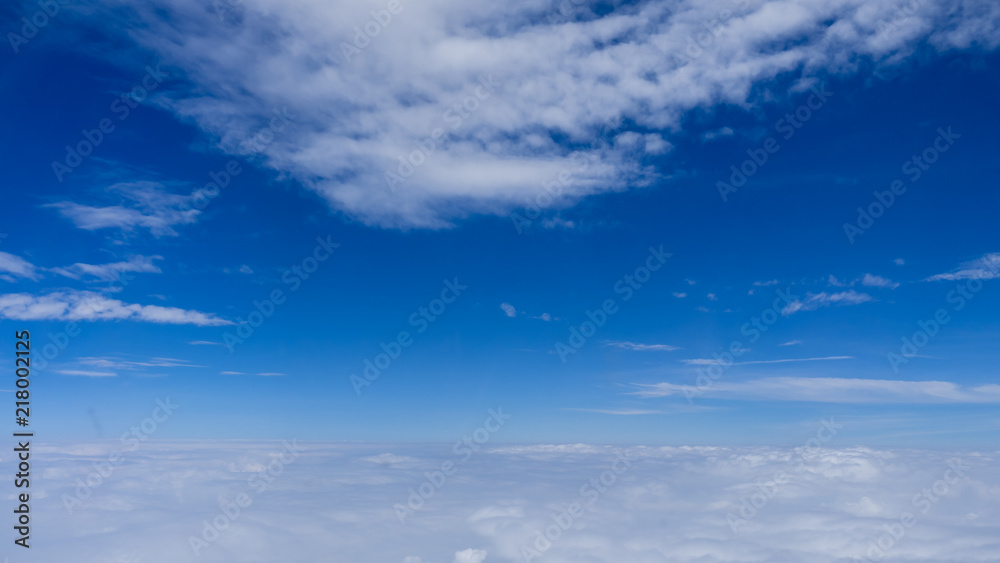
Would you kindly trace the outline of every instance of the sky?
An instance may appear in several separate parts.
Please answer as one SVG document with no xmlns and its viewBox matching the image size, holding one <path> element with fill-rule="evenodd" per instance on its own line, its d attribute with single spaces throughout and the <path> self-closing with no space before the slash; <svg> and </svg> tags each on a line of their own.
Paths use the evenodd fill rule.
<svg viewBox="0 0 1000 563">
<path fill-rule="evenodd" d="M 1000 7 L 990 2 L 948 0 L 912 2 L 812 1 L 549 3 L 372 2 L 159 0 L 140 6 L 108 0 L 62 3 L 48 16 L 33 2 L 6 4 L 0 13 L 9 46 L 0 69 L 0 102 L 9 110 L 0 135 L 6 178 L 0 216 L 0 333 L 30 330 L 34 362 L 32 428 L 53 443 L 120 438 L 140 425 L 163 400 L 178 406 L 156 438 L 453 443 L 496 408 L 511 416 L 500 442 L 680 446 L 801 446 L 822 418 L 838 421 L 837 447 L 996 447 L 1000 241 L 996 230 Z"/>
</svg>

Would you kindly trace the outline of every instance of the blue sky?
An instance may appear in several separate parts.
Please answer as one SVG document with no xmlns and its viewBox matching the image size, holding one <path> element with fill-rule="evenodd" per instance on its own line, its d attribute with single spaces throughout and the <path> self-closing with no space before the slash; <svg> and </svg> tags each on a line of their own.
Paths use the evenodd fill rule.
<svg viewBox="0 0 1000 563">
<path fill-rule="evenodd" d="M 8 171 L 0 231 L 0 323 L 5 331 L 30 330 L 37 354 L 74 320 L 79 331 L 34 377 L 35 430 L 63 440 L 115 438 L 168 396 L 181 407 L 159 435 L 166 438 L 283 438 L 382 441 L 452 441 L 492 406 L 513 414 L 503 441 L 683 444 L 800 444 L 823 415 L 844 422 L 840 445 L 994 445 L 997 428 L 998 240 L 996 226 L 998 35 L 973 24 L 985 17 L 970 6 L 945 23 L 948 3 L 928 4 L 888 29 L 861 22 L 863 7 L 846 1 L 822 8 L 804 2 L 783 17 L 765 5 L 743 2 L 702 54 L 677 67 L 657 42 L 675 37 L 679 51 L 712 10 L 681 4 L 604 6 L 546 24 L 543 7 L 525 3 L 510 13 L 459 11 L 457 32 L 434 7 L 407 5 L 353 60 L 343 61 L 339 46 L 372 16 L 346 7 L 328 33 L 309 23 L 334 14 L 304 1 L 274 16 L 261 1 L 220 13 L 178 0 L 139 10 L 108 3 L 65 6 L 32 39 L 3 55 L 1 101 L 10 111 L 0 139 Z M 410 342 L 367 387 L 351 383 L 404 330 Z M 557 352 L 609 298 L 614 312 L 573 354 Z M 844 230 L 898 181 L 892 204 L 853 241 Z M 283 301 L 242 343 L 232 344 L 244 320 L 278 289 Z M 949 319 L 918 349 L 904 355 L 903 343 L 942 308 Z M 67 172 L 67 146 L 95 139 L 103 119 L 107 130 L 91 154 Z M 719 189 L 752 155 L 768 157 L 734 193 Z M 561 195 L 534 215 L 526 206 L 565 171 Z M 699 377 L 725 349 L 741 353 L 709 386 Z M 4 7 L 4 29 L 18 30 L 34 6 Z M 408 155 L 415 173 L 393 187 L 385 173 L 401 173 L 396 156 Z M 406 59 L 407 44 L 432 41 L 425 58 Z M 214 195 L 205 185 L 229 167 L 230 183 Z M 449 284 L 464 286 L 450 304 L 435 303 Z M 522 51 L 550 47 L 551 61 L 536 61 Z M 757 339 L 746 324 L 773 318 Z M 792 296 L 773 309 L 778 290 Z"/>
</svg>

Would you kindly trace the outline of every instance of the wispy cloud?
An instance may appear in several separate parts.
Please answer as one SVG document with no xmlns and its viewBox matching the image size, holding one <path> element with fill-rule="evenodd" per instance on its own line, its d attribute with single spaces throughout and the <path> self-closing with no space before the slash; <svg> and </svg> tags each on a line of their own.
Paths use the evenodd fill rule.
<svg viewBox="0 0 1000 563">
<path fill-rule="evenodd" d="M 162 273 L 161 269 L 154 264 L 154 260 L 162 259 L 161 256 L 136 256 L 130 258 L 126 261 L 97 265 L 78 263 L 65 267 L 52 268 L 48 271 L 77 280 L 86 277 L 90 277 L 105 281 L 113 281 L 119 279 L 121 273 L 129 272 L 142 273 Z"/>
<path fill-rule="evenodd" d="M 757 281 L 753 282 L 753 286 L 765 287 L 779 284 L 779 280 L 773 279 L 774 280 L 762 281 Z"/>
<path fill-rule="evenodd" d="M 261 373 L 257 373 L 254 375 L 261 376 L 285 376 L 289 375 L 287 373 L 275 372 L 259 372 Z"/>
<path fill-rule="evenodd" d="M 164 324 L 188 324 L 200 326 L 216 326 L 229 325 L 233 323 L 210 314 L 197 311 L 151 305 L 128 304 L 91 291 L 60 291 L 42 295 L 20 293 L 0 295 L 0 318 L 15 320 L 37 321 L 44 320 L 69 321 L 124 320 Z"/>
<path fill-rule="evenodd" d="M 687 293 L 681 292 L 673 292 L 672 295 L 677 298 L 685 298 L 687 295 Z"/>
<path fill-rule="evenodd" d="M 868 287 L 887 288 L 894 289 L 900 286 L 900 284 L 881 276 L 866 273 L 861 280 L 861 284 Z"/>
<path fill-rule="evenodd" d="M 45 205 L 55 209 L 78 228 L 86 230 L 116 229 L 127 233 L 139 229 L 148 230 L 154 237 L 176 236 L 175 226 L 194 223 L 201 212 L 192 205 L 199 191 L 186 195 L 171 193 L 163 183 L 140 181 L 115 184 L 106 189 L 108 193 L 118 196 L 120 203 L 106 206 L 85 205 L 70 201 L 64 201 Z"/>
<path fill-rule="evenodd" d="M 200 340 L 193 341 L 189 341 L 188 344 L 190 345 L 194 345 L 198 346 L 203 345 L 217 345 L 221 346 L 224 343 L 219 342 Z"/>
<path fill-rule="evenodd" d="M 992 384 L 970 387 L 943 381 L 909 381 L 839 378 L 774 377 L 742 382 L 717 381 L 709 388 L 700 390 L 702 396 L 728 399 L 798 401 L 844 403 L 1000 403 L 1000 385 Z M 689 386 L 669 383 L 637 384 L 639 390 L 632 394 L 648 398 L 682 395 Z"/>
<path fill-rule="evenodd" d="M 34 265 L 20 257 L 4 252 L 0 252 L 0 272 L 11 274 L 18 277 L 34 280 L 39 280 L 39 276 Z"/>
<path fill-rule="evenodd" d="M 852 290 L 833 293 L 822 292 L 817 294 L 808 293 L 806 299 L 802 300 L 794 300 L 783 308 L 781 312 L 785 316 L 801 311 L 811 311 L 823 307 L 834 305 L 857 305 L 874 300 L 870 295 Z"/>
<path fill-rule="evenodd" d="M 743 365 L 772 364 L 819 361 L 830 361 L 854 359 L 853 356 L 832 356 L 828 357 L 800 358 L 795 358 L 768 360 L 760 360 L 740 362 L 736 362 L 728 365 Z M 699 359 L 686 359 L 680 361 L 688 365 L 727 365 L 724 361 L 712 358 L 701 358 Z"/>
<path fill-rule="evenodd" d="M 665 344 L 647 344 L 635 343 L 627 341 L 605 341 L 606 345 L 630 350 L 641 351 L 672 351 L 680 349 L 679 347 Z"/>
<path fill-rule="evenodd" d="M 801 340 L 793 340 L 791 341 L 790 341 L 779 344 L 779 346 L 790 346 L 803 344 Z"/>
<path fill-rule="evenodd" d="M 1000 253 L 988 253 L 980 258 L 960 264 L 953 272 L 939 274 L 926 278 L 926 281 L 939 281 L 943 280 L 950 281 L 968 279 L 988 280 L 1000 277 Z"/>
<path fill-rule="evenodd" d="M 76 376 L 95 377 L 113 377 L 118 375 L 113 372 L 98 371 L 78 370 L 66 370 L 61 369 L 55 370 L 58 374 Z"/>
</svg>

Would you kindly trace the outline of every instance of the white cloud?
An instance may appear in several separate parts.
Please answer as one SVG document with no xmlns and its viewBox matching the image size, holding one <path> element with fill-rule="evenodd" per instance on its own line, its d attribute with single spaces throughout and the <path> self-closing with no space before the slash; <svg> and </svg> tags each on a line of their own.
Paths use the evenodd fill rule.
<svg viewBox="0 0 1000 563">
<path fill-rule="evenodd" d="M 679 347 L 671 345 L 661 344 L 647 344 L 635 343 L 627 341 L 607 341 L 606 345 L 637 351 L 672 351 L 680 349 Z"/>
<path fill-rule="evenodd" d="M 801 345 L 803 341 L 799 340 L 794 340 L 790 341 L 779 344 L 779 346 L 786 346 Z"/>
<path fill-rule="evenodd" d="M 853 359 L 853 356 L 830 356 L 828 357 L 798 358 L 767 360 L 760 360 L 737 362 L 730 364 L 735 366 L 742 365 L 771 364 L 819 361 L 829 361 Z M 700 358 L 698 359 L 685 359 L 680 361 L 688 365 L 727 365 L 724 360 L 709 358 Z"/>
<path fill-rule="evenodd" d="M 866 59 L 888 66 L 903 61 L 924 44 L 939 51 L 996 48 L 1000 28 L 985 23 L 996 19 L 1000 6 L 951 0 L 919 4 L 914 15 L 887 31 L 884 23 L 897 16 L 897 0 L 800 0 L 796 2 L 754 2 L 726 7 L 735 11 L 704 50 L 689 64 L 677 65 L 695 37 L 719 19 L 721 6 L 697 1 L 622 3 L 601 17 L 585 2 L 568 21 L 550 23 L 549 17 L 561 18 L 555 3 L 519 0 L 502 4 L 445 0 L 407 6 L 354 58 L 345 62 L 342 48 L 385 2 L 293 0 L 248 0 L 223 5 L 223 16 L 196 0 L 161 0 L 139 5 L 121 0 L 104 0 L 108 4 L 130 8 L 101 15 L 131 18 L 116 25 L 178 72 L 173 88 L 159 92 L 159 104 L 210 133 L 224 150 L 237 154 L 250 133 L 266 125 L 274 110 L 288 109 L 295 120 L 261 148 L 262 163 L 292 176 L 347 213 L 376 225 L 442 227 L 471 213 L 506 213 L 541 193 L 540 186 L 566 170 L 576 171 L 564 190 L 566 203 L 587 195 L 647 185 L 656 176 L 646 155 L 668 151 L 668 142 L 648 135 L 680 126 L 688 111 L 724 104 L 755 104 L 763 85 L 793 73 L 815 76 L 830 72 L 842 75 L 864 69 Z M 559 137 L 584 147 L 593 144 L 606 120 L 625 117 L 644 133 L 618 132 L 619 141 L 589 151 L 590 164 L 582 170 Z M 438 128 L 444 132 L 433 151 L 402 185 L 390 190 L 384 177 Z M 499 83 L 487 99 L 468 101 L 477 108 L 459 117 L 452 108 L 472 96 L 485 76 Z M 132 218 L 116 217 L 113 222 L 135 224 Z"/>
<path fill-rule="evenodd" d="M 733 129 L 729 127 L 724 127 L 714 130 L 708 131 L 702 134 L 701 138 L 706 141 L 711 140 L 719 138 L 729 137 L 734 135 Z"/>
<path fill-rule="evenodd" d="M 907 510 L 916 520 L 882 561 L 920 561 L 924 563 L 993 562 L 1000 551 L 999 475 L 995 448 L 983 452 L 845 447 L 856 438 L 850 420 L 824 448 L 803 446 L 821 425 L 818 418 L 806 428 L 790 428 L 789 437 L 802 447 L 606 446 L 587 444 L 519 445 L 483 448 L 402 525 L 391 510 L 452 456 L 451 448 L 432 445 L 302 443 L 306 450 L 259 493 L 248 484 L 283 452 L 280 443 L 264 441 L 145 441 L 137 450 L 121 452 L 124 460 L 71 514 L 63 506 L 63 495 L 72 496 L 98 462 L 122 446 L 117 443 L 32 444 L 45 462 L 37 492 L 48 500 L 32 505 L 32 514 L 45 523 L 46 541 L 31 545 L 34 561 L 70 561 L 85 552 L 88 561 L 170 563 L 297 562 L 317 561 L 316 554 L 335 553 L 339 561 L 453 562 L 463 552 L 474 561 L 504 563 L 524 562 L 520 550 L 574 501 L 581 500 L 583 511 L 537 561 L 604 563 L 744 563 L 750 561 L 841 563 L 858 557 Z M 241 492 L 254 500 L 196 558 L 188 541 Z M 734 535 L 726 516 L 740 513 L 742 502 L 781 471 L 790 478 Z M 963 475 L 923 512 L 912 499 L 942 479 L 954 456 L 960 456 Z M 632 465 L 599 495 L 578 496 L 580 488 L 607 473 L 620 452 Z M 389 451 L 415 462 L 375 464 L 369 459 Z"/>
<path fill-rule="evenodd" d="M 568 410 L 586 412 L 622 416 L 630 416 L 656 414 L 665 414 L 664 411 L 643 409 L 597 409 L 575 408 L 565 409 Z"/>
<path fill-rule="evenodd" d="M 0 252 L 0 272 L 5 272 L 18 277 L 34 280 L 39 279 L 35 266 L 20 257 L 4 252 Z"/>
<path fill-rule="evenodd" d="M 761 281 L 757 281 L 753 282 L 753 286 L 763 287 L 775 285 L 779 284 L 779 280 L 774 279 L 773 280 Z"/>
<path fill-rule="evenodd" d="M 861 284 L 868 287 L 873 287 L 894 289 L 900 286 L 900 284 L 883 277 L 866 273 L 861 280 Z"/>
<path fill-rule="evenodd" d="M 85 370 L 66 370 L 60 369 L 55 371 L 60 374 L 76 376 L 97 377 L 113 377 L 117 375 L 115 372 L 104 372 Z"/>
<path fill-rule="evenodd" d="M 126 272 L 147 273 L 161 273 L 160 268 L 153 264 L 153 260 L 163 259 L 161 256 L 135 256 L 126 261 L 97 265 L 77 263 L 67 267 L 60 267 L 49 269 L 54 273 L 77 280 L 87 276 L 104 281 L 114 281 L 119 279 L 121 274 Z"/>
<path fill-rule="evenodd" d="M 715 301 L 718 300 L 717 296 L 713 293 L 708 293 L 707 296 L 708 299 L 711 300 Z"/>
<path fill-rule="evenodd" d="M 507 317 L 516 317 L 517 313 L 516 309 L 508 303 L 501 303 L 500 308 L 503 310 Z"/>
<path fill-rule="evenodd" d="M 257 373 L 254 375 L 261 376 L 285 376 L 289 375 L 287 373 L 277 372 L 259 372 L 261 373 Z"/>
<path fill-rule="evenodd" d="M 223 345 L 223 344 L 219 342 L 199 340 L 195 340 L 197 341 L 189 341 L 188 344 L 193 345 Z"/>
<path fill-rule="evenodd" d="M 684 298 L 688 295 L 686 293 L 682 292 L 673 292 L 673 294 L 672 295 L 677 298 Z"/>
<path fill-rule="evenodd" d="M 859 293 L 853 290 L 849 290 L 841 292 L 828 294 L 825 291 L 818 294 L 807 294 L 806 300 L 795 300 L 784 307 L 781 311 L 782 315 L 789 315 L 801 311 L 808 311 L 815 310 L 819 308 L 834 305 L 855 305 L 871 301 L 872 299 L 870 295 L 863 293 Z"/>
<path fill-rule="evenodd" d="M 988 280 L 1000 277 L 1000 253 L 988 253 L 978 259 L 963 263 L 952 272 L 948 273 L 939 274 L 929 277 L 924 281 L 936 281 L 945 280 L 950 281 L 968 279 Z"/>
<path fill-rule="evenodd" d="M 245 274 L 251 274 L 254 272 L 253 271 L 250 267 L 245 264 L 244 264 L 239 268 L 239 272 Z"/>
<path fill-rule="evenodd" d="M 232 371 L 221 371 L 220 374 L 223 375 L 245 375 L 245 373 L 244 372 Z"/>
<path fill-rule="evenodd" d="M 157 237 L 178 235 L 173 227 L 194 223 L 201 212 L 193 206 L 197 195 L 205 190 L 198 190 L 188 195 L 173 194 L 163 183 L 141 181 L 115 184 L 107 188 L 106 192 L 117 197 L 119 203 L 115 205 L 99 206 L 83 205 L 69 200 L 46 205 L 58 210 L 61 215 L 71 221 L 76 227 L 86 230 L 117 229 L 125 233 L 130 233 L 137 229 L 145 229 Z"/>
<path fill-rule="evenodd" d="M 471 549 L 472 548 L 455 553 L 454 563 L 481 563 L 486 557 L 487 553 L 485 550 Z"/>
<path fill-rule="evenodd" d="M 893 262 L 896 265 L 901 266 L 905 264 L 905 263 L 904 259 L 900 258 L 896 258 L 898 259 L 894 259 Z"/>
<path fill-rule="evenodd" d="M 992 384 L 970 387 L 943 381 L 910 381 L 840 378 L 773 377 L 741 382 L 717 381 L 710 387 L 701 390 L 699 396 L 730 399 L 755 400 L 806 401 L 841 403 L 908 403 L 915 404 L 938 403 L 1000 403 L 1000 385 Z M 673 396 L 682 396 L 690 386 L 668 383 L 639 384 L 640 390 L 633 394 L 647 398 Z"/>
<path fill-rule="evenodd" d="M 34 321 L 41 320 L 76 321 L 117 320 L 129 320 L 165 324 L 191 324 L 201 326 L 217 326 L 233 324 L 231 322 L 206 313 L 172 307 L 132 304 L 109 298 L 95 292 L 83 291 L 59 291 L 43 295 L 34 295 L 25 293 L 7 294 L 0 294 L 0 318 Z"/>
</svg>

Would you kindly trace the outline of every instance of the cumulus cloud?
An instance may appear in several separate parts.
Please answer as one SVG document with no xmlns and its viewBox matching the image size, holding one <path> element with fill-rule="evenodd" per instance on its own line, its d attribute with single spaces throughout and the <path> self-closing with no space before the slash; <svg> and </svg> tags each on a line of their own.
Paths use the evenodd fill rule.
<svg viewBox="0 0 1000 563">
<path fill-rule="evenodd" d="M 840 563 L 859 557 L 906 511 L 916 516 L 913 526 L 889 547 L 884 561 L 993 562 L 1000 551 L 999 481 L 997 452 L 897 450 L 850 447 L 849 422 L 823 448 L 806 444 L 822 425 L 818 419 L 796 447 L 608 446 L 581 444 L 485 447 L 441 486 L 407 522 L 399 523 L 392 510 L 453 455 L 450 448 L 433 445 L 391 446 L 395 455 L 413 459 L 407 463 L 373 463 L 370 458 L 386 453 L 386 444 L 299 443 L 305 450 L 259 491 L 252 487 L 283 452 L 281 443 L 257 441 L 144 441 L 137 450 L 120 452 L 124 459 L 70 514 L 63 503 L 112 451 L 123 449 L 119 442 L 32 445 L 46 461 L 35 487 L 39 496 L 31 511 L 46 525 L 46 540 L 31 546 L 38 561 L 66 561 L 85 553 L 90 561 L 158 563 L 260 561 L 312 562 L 317 554 L 334 553 L 342 561 L 453 562 L 524 562 L 523 552 L 573 501 L 581 504 L 579 513 L 537 561 L 732 563 L 752 561 Z M 196 557 L 188 538 L 201 536 L 204 527 L 242 492 L 253 501 Z M 751 515 L 742 504 L 780 472 L 789 478 Z M 914 499 L 938 487 L 925 512 Z M 750 516 L 734 533 L 728 517 L 742 518 L 741 512 Z"/>
<path fill-rule="evenodd" d="M 206 313 L 172 307 L 132 304 L 109 298 L 101 294 L 88 291 L 59 291 L 41 295 L 36 295 L 24 293 L 0 294 L 0 318 L 31 321 L 46 320 L 69 321 L 127 320 L 165 324 L 190 324 L 200 326 L 217 326 L 233 324 L 231 322 Z"/>
<path fill-rule="evenodd" d="M 508 303 L 501 303 L 500 307 L 503 311 L 507 317 L 516 317 L 517 313 L 516 309 Z"/>
<path fill-rule="evenodd" d="M 22 258 L 5 252 L 0 252 L 0 271 L 17 277 L 35 280 L 39 279 L 35 266 Z"/>
<path fill-rule="evenodd" d="M 197 0 L 159 0 L 138 5 L 122 0 L 105 0 L 111 17 L 126 18 L 117 26 L 177 72 L 175 85 L 158 93 L 158 104 L 209 133 L 223 150 L 238 154 L 252 132 L 267 124 L 276 109 L 296 116 L 259 152 L 262 164 L 297 179 L 336 208 L 373 225 L 442 228 L 471 213 L 506 213 L 542 193 L 542 185 L 569 173 L 559 206 L 591 194 L 647 186 L 658 177 L 651 163 L 671 146 L 661 134 L 679 127 L 688 111 L 724 104 L 744 105 L 775 96 L 774 82 L 795 73 L 812 76 L 869 68 L 864 61 L 893 66 L 924 46 L 940 52 L 971 48 L 994 49 L 1000 40 L 1000 7 L 994 3 L 947 0 L 918 3 L 912 16 L 899 20 L 896 0 L 804 0 L 780 2 L 614 2 L 610 12 L 586 1 L 565 17 L 556 3 L 522 0 L 498 4 L 445 0 L 408 4 L 355 53 L 344 50 L 384 1 L 243 0 L 214 9 Z M 143 224 L 147 217 L 109 208 L 99 212 L 67 206 L 65 213 L 88 227 Z M 707 26 L 717 31 L 696 56 L 684 55 Z M 629 130 L 602 136 L 609 122 L 628 123 Z M 387 182 L 387 173 L 407 175 L 401 184 Z"/>
<path fill-rule="evenodd" d="M 938 403 L 1000 403 L 1000 385 L 992 384 L 970 387 L 944 381 L 913 381 L 812 377 L 773 377 L 741 382 L 715 381 L 711 387 L 697 390 L 699 396 L 730 399 L 753 400 L 808 401 L 839 403 L 911 403 L 915 404 Z M 685 390 L 694 391 L 692 386 L 668 383 L 638 384 L 640 390 L 633 394 L 648 398 L 674 396 L 684 396 Z"/>
<path fill-rule="evenodd" d="M 989 253 L 979 258 L 962 264 L 952 272 L 939 274 L 929 277 L 924 281 L 939 281 L 943 280 L 950 281 L 966 279 L 988 280 L 1000 277 L 1000 253 Z"/>
<path fill-rule="evenodd" d="M 811 311 L 823 307 L 834 305 L 856 305 L 872 301 L 872 297 L 867 294 L 857 292 L 853 290 L 833 293 L 822 292 L 817 294 L 808 293 L 806 299 L 802 300 L 796 299 L 785 306 L 781 311 L 782 315 L 789 315 L 801 311 Z"/>
</svg>

